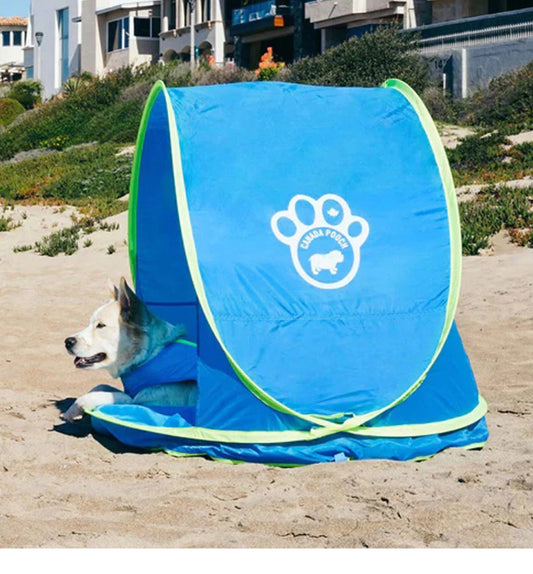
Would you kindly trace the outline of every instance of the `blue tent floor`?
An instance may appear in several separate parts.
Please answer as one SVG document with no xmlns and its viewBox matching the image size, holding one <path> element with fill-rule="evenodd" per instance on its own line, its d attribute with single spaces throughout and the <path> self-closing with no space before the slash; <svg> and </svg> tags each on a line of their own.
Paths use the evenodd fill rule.
<svg viewBox="0 0 533 574">
<path fill-rule="evenodd" d="M 176 456 L 204 456 L 217 460 L 260 463 L 287 466 L 292 466 L 323 462 L 338 462 L 346 460 L 379 459 L 388 459 L 402 461 L 421 459 L 430 457 L 445 449 L 452 447 L 472 448 L 481 448 L 489 436 L 485 417 L 465 428 L 446 433 L 417 437 L 393 438 L 359 437 L 345 433 L 323 439 L 296 443 L 274 444 L 244 444 L 214 443 L 182 439 L 130 428 L 91 417 L 94 430 L 99 433 L 111 436 L 126 445 L 149 450 L 162 450 Z"/>
</svg>

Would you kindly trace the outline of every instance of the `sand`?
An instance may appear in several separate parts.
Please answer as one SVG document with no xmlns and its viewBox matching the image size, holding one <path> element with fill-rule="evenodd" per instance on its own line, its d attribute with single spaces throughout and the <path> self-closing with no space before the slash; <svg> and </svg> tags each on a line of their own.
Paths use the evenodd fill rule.
<svg viewBox="0 0 533 574">
<path fill-rule="evenodd" d="M 26 212 L 22 227 L 0 234 L 0 302 L 2 329 L 0 368 L 0 547 L 416 547 L 532 547 L 533 539 L 532 409 L 533 405 L 533 251 L 509 245 L 504 237 L 498 237 L 489 255 L 465 258 L 461 301 L 457 320 L 481 390 L 489 405 L 490 440 L 483 451 L 448 450 L 425 462 L 356 461 L 283 469 L 252 464 L 235 466 L 198 458 L 178 460 L 162 453 L 149 454 L 132 451 L 109 439 L 92 435 L 87 422 L 75 425 L 63 423 L 58 417 L 72 399 L 99 383 L 110 382 L 108 375 L 76 371 L 62 344 L 65 337 L 84 326 L 93 309 L 107 299 L 106 278 L 129 277 L 126 244 L 126 213 L 108 219 L 121 225 L 116 231 L 91 234 L 93 244 L 69 257 L 46 258 L 32 252 L 12 253 L 13 246 L 32 242 L 56 228 L 70 225 L 70 210 L 60 214 L 56 208 L 16 207 L 15 218 Z M 117 251 L 109 256 L 107 249 L 112 243 Z"/>
</svg>

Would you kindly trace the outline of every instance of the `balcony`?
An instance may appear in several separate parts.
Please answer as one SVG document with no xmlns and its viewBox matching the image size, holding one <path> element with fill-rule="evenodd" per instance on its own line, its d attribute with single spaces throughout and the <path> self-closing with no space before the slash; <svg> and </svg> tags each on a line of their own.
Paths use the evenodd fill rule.
<svg viewBox="0 0 533 574">
<path fill-rule="evenodd" d="M 392 16 L 398 14 L 403 14 L 405 1 L 403 0 L 316 0 L 305 3 L 305 15 L 317 28 L 339 23 L 353 22 L 359 20 L 367 20 L 368 18 Z"/>
<path fill-rule="evenodd" d="M 283 2 L 283 0 L 267 0 L 262 2 L 252 4 L 232 11 L 231 34 L 233 35 L 240 36 L 278 28 L 282 28 L 293 24 L 293 18 L 292 9 L 290 5 L 290 0 Z"/>
<path fill-rule="evenodd" d="M 522 10 L 512 11 L 463 19 L 455 21 L 450 21 L 418 27 L 410 30 L 417 33 L 420 37 L 418 44 L 424 53 L 438 52 L 444 48 L 455 49 L 483 44 L 491 44 L 499 42 L 508 42 L 528 38 L 533 38 L 533 9 L 524 9 Z"/>
</svg>

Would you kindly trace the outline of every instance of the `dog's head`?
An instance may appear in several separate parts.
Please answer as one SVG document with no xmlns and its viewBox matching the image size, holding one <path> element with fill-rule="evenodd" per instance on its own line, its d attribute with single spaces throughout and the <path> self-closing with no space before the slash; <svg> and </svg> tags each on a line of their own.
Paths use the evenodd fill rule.
<svg viewBox="0 0 533 574">
<path fill-rule="evenodd" d="M 183 333 L 183 328 L 173 326 L 154 316 L 130 288 L 125 279 L 121 278 L 119 289 L 110 283 L 112 299 L 94 312 L 87 327 L 81 331 L 67 338 L 64 342 L 68 352 L 75 357 L 74 363 L 77 368 L 90 370 L 105 369 L 114 377 L 119 377 L 127 371 L 147 359 L 152 353 Z"/>
</svg>

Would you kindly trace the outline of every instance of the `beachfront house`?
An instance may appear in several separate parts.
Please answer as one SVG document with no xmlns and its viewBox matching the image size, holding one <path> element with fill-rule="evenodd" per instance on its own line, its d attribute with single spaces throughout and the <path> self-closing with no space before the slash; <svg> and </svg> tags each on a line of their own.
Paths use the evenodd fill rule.
<svg viewBox="0 0 533 574">
<path fill-rule="evenodd" d="M 190 61 L 191 39 L 191 24 L 194 24 L 194 41 L 197 57 L 208 59 L 211 55 L 215 63 L 220 65 L 233 57 L 233 40 L 229 41 L 224 15 L 224 0 L 194 0 L 194 14 L 191 8 L 191 0 L 162 0 L 161 5 L 162 21 L 160 39 L 160 49 L 164 62 L 179 58 L 184 61 Z M 191 21 L 191 14 L 193 14 L 193 21 Z"/>
<path fill-rule="evenodd" d="M 82 70 L 97 75 L 104 74 L 125 66 L 156 62 L 159 58 L 159 37 L 161 29 L 161 9 L 159 0 L 136 1 L 104 0 L 83 0 L 81 19 L 82 40 L 81 63 Z"/>
<path fill-rule="evenodd" d="M 29 76 L 42 82 L 45 99 L 57 94 L 67 79 L 83 71 L 101 75 L 124 66 L 153 62 L 159 60 L 160 0 L 139 1 L 101 0 L 32 0 L 30 12 L 30 29 L 24 52 L 24 64 Z"/>
<path fill-rule="evenodd" d="M 14 81 L 22 78 L 24 73 L 24 56 L 23 49 L 26 39 L 27 28 L 28 22 L 26 18 L 16 16 L 16 17 L 0 18 L 0 81 Z"/>
<path fill-rule="evenodd" d="M 455 97 L 466 97 L 494 77 L 533 61 L 533 6 L 531 0 L 169 0 L 33 0 L 24 57 L 27 75 L 43 81 L 45 98 L 57 93 L 67 78 L 84 70 L 100 76 L 123 66 L 178 59 L 189 62 L 193 43 L 196 58 L 217 66 L 230 62 L 252 69 L 256 68 L 263 53 L 271 46 L 276 58 L 289 63 L 304 56 L 320 53 L 352 37 L 358 37 L 380 26 L 394 24 L 419 35 L 422 53 L 429 61 L 434 78 Z"/>
<path fill-rule="evenodd" d="M 533 0 L 312 0 L 305 3 L 305 14 L 321 35 L 320 47 L 323 51 L 353 36 L 358 36 L 381 25 L 394 22 L 401 23 L 403 28 L 420 35 L 422 54 L 429 59 L 434 79 L 441 82 L 442 86 L 455 97 L 466 97 L 479 88 L 487 85 L 492 78 L 523 66 L 533 60 Z"/>
</svg>

